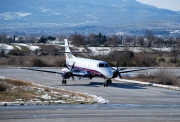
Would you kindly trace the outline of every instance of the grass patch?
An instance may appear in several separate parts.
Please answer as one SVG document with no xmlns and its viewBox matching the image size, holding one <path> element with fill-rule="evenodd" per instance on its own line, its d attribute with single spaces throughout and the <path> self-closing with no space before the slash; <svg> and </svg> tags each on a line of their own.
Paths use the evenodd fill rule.
<svg viewBox="0 0 180 122">
<path fill-rule="evenodd" d="M 32 87 L 33 84 L 29 82 L 26 82 L 18 80 L 10 79 L 5 79 L 5 81 L 9 84 L 10 84 L 18 86 L 24 86 L 31 85 Z"/>
<path fill-rule="evenodd" d="M 20 47 L 22 51 L 26 52 L 30 52 L 30 49 L 26 46 L 20 45 L 16 45 Z"/>
<path fill-rule="evenodd" d="M 26 100 L 29 99 L 34 98 L 34 94 L 21 88 L 23 86 L 27 86 L 32 85 L 32 83 L 20 81 L 21 80 L 5 79 L 0 79 L 0 101 L 5 101 L 9 102 L 17 99 L 22 99 L 22 98 Z"/>
<path fill-rule="evenodd" d="M 13 102 L 11 101 L 19 102 L 19 100 L 25 104 L 29 105 L 28 101 L 33 101 L 33 105 L 40 104 L 92 104 L 97 103 L 97 102 L 93 96 L 84 94 L 82 93 L 78 93 L 64 90 L 42 86 L 35 85 L 29 82 L 19 81 L 21 80 L 7 79 L 0 79 L 0 102 Z"/>
</svg>

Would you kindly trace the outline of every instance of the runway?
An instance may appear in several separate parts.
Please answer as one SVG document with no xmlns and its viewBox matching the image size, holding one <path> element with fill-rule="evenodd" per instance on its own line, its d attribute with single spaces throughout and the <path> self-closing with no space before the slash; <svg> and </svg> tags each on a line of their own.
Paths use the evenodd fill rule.
<svg viewBox="0 0 180 122">
<path fill-rule="evenodd" d="M 0 75 L 3 76 L 23 80 L 30 81 L 39 84 L 58 88 L 62 88 L 68 90 L 75 91 L 92 94 L 99 96 L 109 101 L 109 104 L 84 105 L 69 105 L 47 106 L 36 106 L 4 107 L 0 107 L 0 121 L 15 121 L 21 122 L 25 121 L 29 122 L 33 120 L 34 121 L 62 121 L 74 121 L 72 122 L 81 121 L 123 121 L 127 122 L 132 121 L 138 122 L 151 121 L 180 121 L 180 92 L 171 90 L 153 87 L 127 83 L 123 82 L 115 81 L 108 87 L 104 89 L 103 84 L 104 79 L 96 78 L 91 80 L 82 78 L 80 81 L 78 76 L 74 82 L 72 79 L 67 80 L 67 84 L 62 86 L 61 81 L 62 79 L 60 75 L 39 72 L 35 71 L 31 71 L 22 69 L 0 69 Z"/>
</svg>

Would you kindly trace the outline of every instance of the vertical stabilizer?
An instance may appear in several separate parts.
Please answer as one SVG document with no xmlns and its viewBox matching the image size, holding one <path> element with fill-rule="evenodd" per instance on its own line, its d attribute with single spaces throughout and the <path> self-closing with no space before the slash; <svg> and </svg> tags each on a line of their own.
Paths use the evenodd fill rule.
<svg viewBox="0 0 180 122">
<path fill-rule="evenodd" d="M 68 39 L 64 39 L 65 45 L 65 52 L 68 53 L 69 52 L 70 53 L 71 52 L 69 48 L 69 46 Z"/>
<path fill-rule="evenodd" d="M 69 63 L 69 60 L 74 58 L 74 57 L 71 52 L 69 48 L 69 46 L 68 39 L 64 39 L 65 45 L 65 51 L 66 65 L 70 64 Z"/>
</svg>

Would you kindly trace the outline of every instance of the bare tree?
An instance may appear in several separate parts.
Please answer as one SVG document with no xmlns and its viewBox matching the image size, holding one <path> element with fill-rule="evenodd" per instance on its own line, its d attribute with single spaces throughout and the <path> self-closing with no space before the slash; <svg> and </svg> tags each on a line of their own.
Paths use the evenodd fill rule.
<svg viewBox="0 0 180 122">
<path fill-rule="evenodd" d="M 137 42 L 139 46 L 140 45 L 142 47 L 144 47 L 144 43 L 145 45 L 144 41 L 144 37 L 141 36 L 137 38 Z"/>
<path fill-rule="evenodd" d="M 96 35 L 92 33 L 91 35 L 90 33 L 87 39 L 87 43 L 91 46 L 95 46 L 96 44 Z"/>
<path fill-rule="evenodd" d="M 153 34 L 151 30 L 147 30 L 146 33 L 145 37 L 149 40 L 148 41 L 147 47 L 149 47 L 149 48 L 153 46 L 154 35 Z"/>
<path fill-rule="evenodd" d="M 121 40 L 121 36 L 115 35 L 113 35 L 109 37 L 108 42 L 110 44 L 114 46 L 118 46 L 121 42 L 122 44 Z"/>
<path fill-rule="evenodd" d="M 0 35 L 0 43 L 8 43 L 8 39 L 6 34 L 4 33 Z"/>
<path fill-rule="evenodd" d="M 174 46 L 173 45 L 171 52 L 171 53 L 173 57 L 173 59 L 171 59 L 172 64 L 173 63 L 177 63 L 178 61 L 178 57 L 180 53 L 180 50 L 178 45 Z"/>
<path fill-rule="evenodd" d="M 70 36 L 70 40 L 73 42 L 71 43 L 77 46 L 81 46 L 79 45 L 84 46 L 85 46 L 86 38 L 84 35 L 78 34 L 73 34 Z"/>
<path fill-rule="evenodd" d="M 133 37 L 129 36 L 128 35 L 125 39 L 125 45 L 127 46 L 132 45 L 133 39 Z"/>
</svg>

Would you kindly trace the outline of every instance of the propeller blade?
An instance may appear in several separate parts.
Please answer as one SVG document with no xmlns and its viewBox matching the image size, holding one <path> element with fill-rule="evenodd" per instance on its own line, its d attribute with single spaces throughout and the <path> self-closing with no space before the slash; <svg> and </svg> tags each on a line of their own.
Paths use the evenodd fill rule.
<svg viewBox="0 0 180 122">
<path fill-rule="evenodd" d="M 112 67 L 109 67 L 113 70 L 116 70 Z"/>
<path fill-rule="evenodd" d="M 72 72 L 75 64 L 75 61 L 72 66 L 70 71 Z"/>
<path fill-rule="evenodd" d="M 119 77 L 121 80 L 122 77 L 120 73 L 119 72 Z"/>
<path fill-rule="evenodd" d="M 72 75 L 72 80 L 74 81 L 75 80 L 73 74 Z"/>
<path fill-rule="evenodd" d="M 116 67 L 118 70 L 119 64 L 119 62 L 117 61 Z"/>
<path fill-rule="evenodd" d="M 68 67 L 66 63 L 63 65 L 63 66 L 70 70 L 70 68 Z"/>
<path fill-rule="evenodd" d="M 128 68 L 122 68 L 119 70 L 124 70 Z"/>
</svg>

